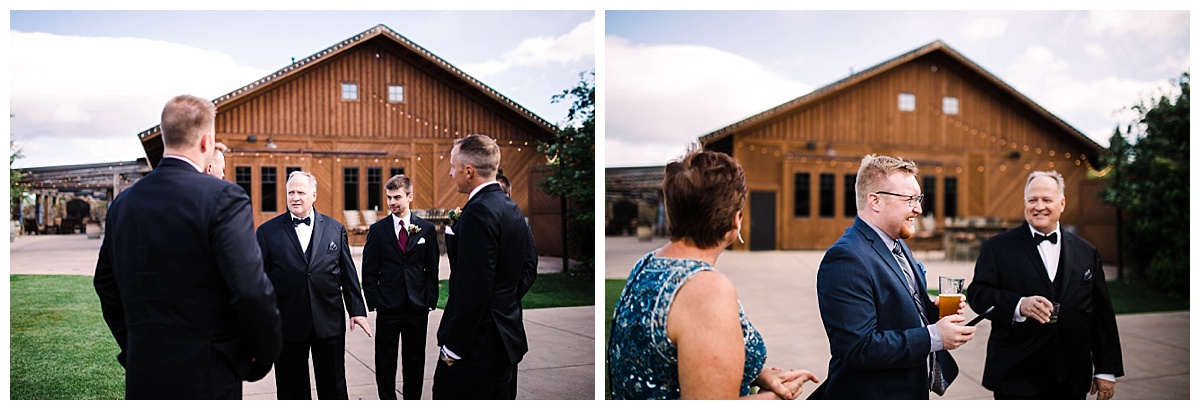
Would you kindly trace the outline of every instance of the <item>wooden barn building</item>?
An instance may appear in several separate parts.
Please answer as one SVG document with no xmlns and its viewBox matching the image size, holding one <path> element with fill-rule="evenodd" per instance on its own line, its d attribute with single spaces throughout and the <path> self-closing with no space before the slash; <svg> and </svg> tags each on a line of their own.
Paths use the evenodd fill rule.
<svg viewBox="0 0 1200 410">
<path fill-rule="evenodd" d="M 925 197 L 914 248 L 946 248 L 948 258 L 972 259 L 981 239 L 1023 223 L 1023 192 L 1026 175 L 1035 170 L 1055 170 L 1065 176 L 1067 201 L 1062 220 L 1063 228 L 1075 232 L 1098 247 L 1103 257 L 1116 259 L 1115 210 L 1103 204 L 1095 195 L 1103 187 L 1092 162 L 1104 148 L 941 41 L 936 41 L 699 138 L 706 148 L 731 154 L 745 167 L 751 193 L 743 233 L 748 243 L 733 245 L 741 249 L 824 249 L 832 245 L 856 216 L 854 181 L 863 156 L 872 153 L 914 160 L 920 168 L 918 179 Z"/>
<path fill-rule="evenodd" d="M 352 230 L 351 242 L 361 244 L 366 226 L 389 213 L 382 184 L 394 174 L 404 174 L 413 179 L 415 196 L 412 206 L 420 215 L 436 220 L 444 218 L 447 210 L 464 205 L 468 195 L 458 193 L 448 174 L 450 151 L 455 140 L 476 133 L 494 137 L 502 148 L 500 172 L 512 182 L 512 197 L 528 218 L 542 255 L 562 255 L 561 202 L 535 188 L 548 174 L 545 155 L 537 152 L 536 143 L 554 138 L 558 128 L 493 89 L 384 25 L 378 25 L 213 100 L 217 107 L 216 140 L 229 146 L 225 178 L 243 187 L 251 197 L 256 225 L 287 211 L 285 188 L 286 178 L 294 169 L 312 172 L 319 181 L 315 209 L 339 220 Z M 157 164 L 163 153 L 160 125 L 138 134 L 150 164 Z"/>
</svg>

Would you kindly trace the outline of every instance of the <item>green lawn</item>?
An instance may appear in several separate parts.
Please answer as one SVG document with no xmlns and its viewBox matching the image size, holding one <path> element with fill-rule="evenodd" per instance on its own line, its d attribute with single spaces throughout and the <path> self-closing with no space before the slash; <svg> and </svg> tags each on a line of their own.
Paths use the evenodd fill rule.
<svg viewBox="0 0 1200 410">
<path fill-rule="evenodd" d="M 10 400 L 122 399 L 124 395 L 124 371 L 116 360 L 118 348 L 102 317 L 91 276 L 31 275 L 10 275 Z"/>
<path fill-rule="evenodd" d="M 595 303 L 595 293 L 594 275 L 582 274 L 558 273 L 554 274 L 539 274 L 532 287 L 522 300 L 523 309 L 532 309 L 562 307 L 591 306 Z M 449 287 L 447 280 L 440 280 L 438 308 L 443 310 L 448 298 Z"/>
</svg>

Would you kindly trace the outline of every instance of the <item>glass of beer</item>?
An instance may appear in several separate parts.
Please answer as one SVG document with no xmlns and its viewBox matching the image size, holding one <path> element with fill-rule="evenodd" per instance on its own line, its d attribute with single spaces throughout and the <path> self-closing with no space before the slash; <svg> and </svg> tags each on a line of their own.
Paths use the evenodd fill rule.
<svg viewBox="0 0 1200 410">
<path fill-rule="evenodd" d="M 963 289 L 964 279 L 946 277 L 941 275 L 939 278 L 939 319 L 957 313 L 959 309 L 959 305 L 963 300 L 962 287 Z"/>
</svg>

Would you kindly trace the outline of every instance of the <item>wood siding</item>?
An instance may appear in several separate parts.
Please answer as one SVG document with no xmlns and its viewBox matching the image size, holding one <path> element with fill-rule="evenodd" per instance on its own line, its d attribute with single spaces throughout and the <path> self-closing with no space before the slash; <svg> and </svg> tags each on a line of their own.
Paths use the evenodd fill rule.
<svg viewBox="0 0 1200 410">
<path fill-rule="evenodd" d="M 932 230 L 944 229 L 945 177 L 957 178 L 957 216 L 1023 221 L 1023 187 L 1029 171 L 1057 169 L 1066 179 L 1067 206 L 1061 222 L 1110 255 L 1116 255 L 1111 233 L 1115 211 L 1096 198 L 1097 184 L 1087 180 L 1087 166 L 1081 157 L 1092 149 L 1008 93 L 981 79 L 978 73 L 940 53 L 931 53 L 877 74 L 865 80 L 746 127 L 729 136 L 734 157 L 745 167 L 750 190 L 777 192 L 777 242 L 779 249 L 825 249 L 833 243 L 854 220 L 843 215 L 845 182 L 844 175 L 856 173 L 863 155 L 874 153 L 912 159 L 921 167 L 919 176 L 937 175 L 935 214 Z M 810 217 L 794 217 L 794 176 L 798 172 L 810 173 Z M 834 216 L 819 217 L 819 177 L 823 173 L 835 174 Z M 913 94 L 917 100 L 915 111 L 899 110 L 899 93 Z M 958 114 L 942 113 L 943 96 L 958 98 Z"/>
</svg>

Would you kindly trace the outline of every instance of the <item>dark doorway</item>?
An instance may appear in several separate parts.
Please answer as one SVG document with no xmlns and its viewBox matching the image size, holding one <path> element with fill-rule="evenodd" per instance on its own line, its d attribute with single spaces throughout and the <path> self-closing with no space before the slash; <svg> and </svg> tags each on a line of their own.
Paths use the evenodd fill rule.
<svg viewBox="0 0 1200 410">
<path fill-rule="evenodd" d="M 751 192 L 750 197 L 750 250 L 776 250 L 776 194 L 770 190 L 762 192 Z"/>
</svg>

